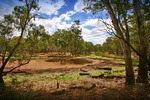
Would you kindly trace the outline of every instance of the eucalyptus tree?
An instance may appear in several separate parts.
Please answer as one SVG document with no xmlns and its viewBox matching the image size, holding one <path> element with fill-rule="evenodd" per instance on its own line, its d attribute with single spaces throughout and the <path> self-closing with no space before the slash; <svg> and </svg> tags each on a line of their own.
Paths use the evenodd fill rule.
<svg viewBox="0 0 150 100">
<path fill-rule="evenodd" d="M 82 39 L 81 33 L 82 29 L 80 27 L 80 21 L 79 20 L 75 20 L 74 23 L 74 25 L 73 23 L 70 29 L 70 30 L 72 34 L 72 38 L 71 36 L 72 42 L 71 40 L 72 44 L 71 49 L 73 50 L 71 50 L 73 55 L 76 56 L 80 51 L 81 46 L 82 46 L 80 42 L 82 42 L 83 38 Z"/>
<path fill-rule="evenodd" d="M 28 48 L 30 51 L 30 53 L 37 54 L 35 53 L 41 52 L 45 52 L 49 50 L 50 36 L 50 34 L 49 36 L 44 28 L 44 26 L 40 25 L 38 26 L 33 27 L 30 31 L 29 29 L 29 31 L 26 38 L 26 42 L 28 46 Z"/>
<path fill-rule="evenodd" d="M 102 51 L 109 53 L 110 54 L 114 54 L 113 43 L 112 45 L 113 41 L 113 37 L 108 37 L 105 42 L 104 42 L 102 46 L 104 50 Z"/>
<path fill-rule="evenodd" d="M 134 14 L 136 20 L 137 30 L 139 31 L 137 31 L 139 39 L 139 43 L 140 49 L 139 47 L 139 52 L 141 56 L 139 56 L 139 68 L 138 73 L 137 82 L 144 83 L 146 82 L 147 84 L 148 80 L 148 72 L 147 67 L 148 69 L 148 62 L 150 65 L 150 61 L 148 61 L 148 54 L 147 56 L 148 52 L 148 41 L 146 36 L 147 36 L 145 32 L 145 29 L 143 16 L 141 11 L 142 11 L 141 7 L 143 6 L 139 3 L 144 3 L 141 1 L 137 0 L 133 0 Z M 147 10 L 150 11 L 150 9 Z"/>
<path fill-rule="evenodd" d="M 0 21 L 0 43 L 1 49 L 0 47 L 1 59 L 1 63 L 4 63 L 6 54 L 8 49 L 11 49 L 9 48 L 8 48 L 8 44 L 9 44 L 13 34 L 12 33 L 14 29 L 13 22 L 14 22 L 13 17 L 12 15 L 5 15 L 3 20 Z"/>
<path fill-rule="evenodd" d="M 83 53 L 85 54 L 89 54 L 96 51 L 95 48 L 94 44 L 91 42 L 87 42 L 85 40 L 83 44 L 84 48 L 83 47 L 84 52 Z"/>
<path fill-rule="evenodd" d="M 76 56 L 78 54 L 82 52 L 82 46 L 83 48 L 82 44 L 84 41 L 82 37 L 81 36 L 81 30 L 79 26 L 80 21 L 78 20 L 76 20 L 72 26 L 68 29 L 61 29 L 63 30 L 58 29 L 52 36 L 53 43 L 55 44 L 59 51 L 66 53 L 64 52 L 69 52 L 73 55 L 71 56 Z"/>
<path fill-rule="evenodd" d="M 102 11 L 106 11 L 108 16 L 106 16 L 112 20 L 112 23 L 108 23 L 104 20 L 102 19 L 103 22 L 106 26 L 108 30 L 106 30 L 108 33 L 112 35 L 112 34 L 118 37 L 120 42 L 122 46 L 122 48 L 124 55 L 125 62 L 126 74 L 126 84 L 131 85 L 129 84 L 134 84 L 135 80 L 134 75 L 132 63 L 131 53 L 130 46 L 131 46 L 130 43 L 129 26 L 128 19 L 128 13 L 129 13 L 131 9 L 130 8 L 131 6 L 129 1 L 127 0 L 85 0 L 85 4 L 88 6 L 84 9 L 92 11 L 94 13 L 100 12 Z M 102 17 L 99 14 L 100 18 Z"/>
<path fill-rule="evenodd" d="M 145 31 L 143 21 L 142 15 L 141 11 L 146 11 L 142 8 L 146 8 L 148 12 L 149 10 L 149 6 L 145 7 L 144 1 L 146 2 L 147 0 L 135 0 L 131 1 L 127 0 L 85 0 L 88 6 L 87 9 L 89 9 L 93 11 L 93 12 L 102 11 L 104 10 L 108 12 L 109 17 L 111 18 L 113 27 L 109 24 L 105 22 L 104 22 L 108 29 L 109 29 L 108 31 L 109 33 L 114 35 L 119 38 L 124 54 L 125 61 L 126 65 L 126 83 L 129 84 L 133 84 L 134 82 L 134 76 L 132 64 L 131 53 L 130 47 L 139 57 L 139 66 L 138 77 L 137 82 L 143 83 L 148 82 L 147 73 L 147 65 L 150 64 L 150 62 L 147 57 L 147 45 L 148 43 L 145 35 Z M 132 16 L 134 15 L 136 16 L 132 17 L 136 19 L 136 23 L 135 26 L 137 27 L 138 31 L 137 30 L 138 36 L 138 42 L 140 47 L 139 51 L 134 48 L 134 46 L 132 46 L 130 41 L 131 39 L 131 33 L 134 33 L 130 31 L 130 27 L 132 27 L 130 16 Z M 116 31 L 114 32 L 113 33 L 113 28 Z M 134 13 L 133 15 L 133 11 L 134 9 Z"/>
<path fill-rule="evenodd" d="M 121 45 L 120 44 L 118 40 L 119 39 L 113 36 L 110 37 L 109 36 L 103 44 L 102 43 L 101 50 L 104 54 L 105 53 L 108 52 L 106 53 L 117 55 L 122 55 Z"/>
<path fill-rule="evenodd" d="M 51 38 L 54 44 L 55 44 L 59 51 L 60 51 L 65 53 L 67 50 L 68 45 L 69 47 L 69 40 L 70 42 L 69 34 L 70 32 L 64 29 L 62 30 L 58 29 L 52 36 L 52 38 Z"/>
<path fill-rule="evenodd" d="M 14 66 L 13 68 L 8 71 L 4 72 L 4 70 L 6 66 L 7 62 L 8 64 L 9 62 L 14 55 L 17 55 L 17 49 L 22 45 L 23 41 L 23 37 L 26 33 L 27 31 L 31 26 L 31 21 L 35 16 L 36 15 L 30 12 L 32 12 L 39 9 L 38 7 L 37 0 L 18 0 L 23 3 L 23 6 L 16 6 L 14 9 L 13 13 L 9 15 L 3 17 L 5 18 L 0 22 L 0 39 L 5 40 L 0 42 L 4 42 L 6 44 L 0 43 L 2 46 L 0 47 L 2 47 L 0 51 L 1 51 L 1 55 L 0 74 L 0 83 L 3 84 L 4 84 L 3 75 L 5 75 L 10 72 L 19 67 L 28 63 L 29 63 L 31 56 L 27 59 L 26 57 L 25 61 L 23 61 L 24 57 L 21 57 L 21 60 L 17 60 L 19 61 L 18 65 Z M 13 33 L 17 32 L 18 30 L 19 34 L 20 35 L 16 39 L 11 49 L 8 48 L 11 42 L 12 37 Z"/>
<path fill-rule="evenodd" d="M 101 44 L 98 44 L 94 45 L 94 52 L 100 54 L 98 53 L 102 53 L 102 45 Z"/>
<path fill-rule="evenodd" d="M 40 39 L 39 41 L 41 33 L 39 31 L 37 27 L 32 28 L 31 30 L 29 30 L 26 40 L 27 45 L 28 43 L 28 48 L 30 51 L 30 52 L 34 54 L 39 52 L 41 48 L 40 45 Z"/>
<path fill-rule="evenodd" d="M 42 30 L 41 33 L 41 38 L 40 39 L 42 43 L 42 45 L 41 48 L 42 46 L 41 51 L 44 52 L 49 52 L 50 50 L 51 44 L 50 46 L 51 42 L 51 37 L 45 29 L 44 26 L 40 25 L 41 28 L 39 29 Z"/>
</svg>

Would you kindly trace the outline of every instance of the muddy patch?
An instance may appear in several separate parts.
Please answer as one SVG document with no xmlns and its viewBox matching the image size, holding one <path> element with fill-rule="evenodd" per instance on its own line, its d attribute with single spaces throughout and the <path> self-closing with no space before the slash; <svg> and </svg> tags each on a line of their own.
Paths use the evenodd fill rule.
<svg viewBox="0 0 150 100">
<path fill-rule="evenodd" d="M 59 62 L 61 64 L 84 64 L 91 63 L 93 62 L 86 59 L 80 58 L 50 58 L 44 61 L 49 62 Z"/>
</svg>

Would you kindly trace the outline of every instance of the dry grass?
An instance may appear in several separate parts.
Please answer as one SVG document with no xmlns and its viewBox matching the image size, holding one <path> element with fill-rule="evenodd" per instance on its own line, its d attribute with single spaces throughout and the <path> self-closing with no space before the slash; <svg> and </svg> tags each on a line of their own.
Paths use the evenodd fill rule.
<svg viewBox="0 0 150 100">
<path fill-rule="evenodd" d="M 137 84 L 134 86 L 129 86 L 131 87 L 125 86 L 124 85 L 124 79 L 107 79 L 109 80 L 103 79 L 95 79 L 87 78 L 85 79 L 72 81 L 62 82 L 63 81 L 59 82 L 60 83 L 60 87 L 57 89 L 56 83 L 57 83 L 56 81 L 47 83 L 45 82 L 39 82 L 32 84 L 24 83 L 19 85 L 7 86 L 7 89 L 0 95 L 0 99 L 3 100 L 47 100 L 51 99 L 52 100 L 149 100 L 150 98 L 150 87 L 149 85 L 145 85 Z M 91 86 L 95 85 L 94 86 L 94 87 Z"/>
<path fill-rule="evenodd" d="M 135 86 L 131 86 L 129 87 L 124 85 L 125 81 L 125 78 L 97 78 L 99 79 L 88 77 L 90 76 L 79 76 L 79 72 L 81 72 L 81 68 L 87 71 L 92 75 L 96 75 L 104 73 L 104 74 L 111 75 L 123 75 L 125 74 L 124 65 L 123 61 L 117 60 L 113 60 L 97 58 L 90 59 L 88 58 L 85 59 L 81 58 L 83 59 L 79 61 L 75 60 L 74 61 L 70 60 L 66 60 L 67 64 L 62 64 L 59 62 L 55 60 L 54 61 L 45 59 L 40 59 L 32 60 L 29 65 L 27 65 L 19 69 L 18 71 L 22 70 L 24 71 L 28 71 L 31 73 L 29 74 L 25 73 L 17 74 L 9 74 L 9 75 L 5 77 L 6 87 L 2 94 L 1 92 L 0 95 L 0 100 L 150 100 L 150 87 L 149 85 L 145 85 L 137 84 Z M 97 70 L 96 67 L 112 67 L 112 70 L 108 72 L 104 71 Z M 64 74 L 64 77 L 59 75 Z M 71 63 L 75 61 L 74 65 Z M 70 63 L 72 64 L 68 64 L 68 62 Z"/>
</svg>

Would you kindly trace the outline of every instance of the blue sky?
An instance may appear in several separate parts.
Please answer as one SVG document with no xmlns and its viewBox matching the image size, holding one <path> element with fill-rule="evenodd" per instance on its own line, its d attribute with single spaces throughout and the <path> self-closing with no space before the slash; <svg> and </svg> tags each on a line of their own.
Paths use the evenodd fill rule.
<svg viewBox="0 0 150 100">
<path fill-rule="evenodd" d="M 101 30 L 102 30 L 106 29 L 105 25 L 101 22 L 98 22 L 98 20 L 95 16 L 94 18 L 91 12 L 86 13 L 88 12 L 83 11 L 83 9 L 85 6 L 83 2 L 83 0 L 54 0 L 57 2 L 53 3 L 55 2 L 52 3 L 52 0 L 39 0 L 39 3 L 40 9 L 37 13 L 39 14 L 39 16 L 34 22 L 35 24 L 40 25 L 40 24 L 45 26 L 46 31 L 50 32 L 49 33 L 49 34 L 53 34 L 57 29 L 66 29 L 70 27 L 75 20 L 80 20 L 81 25 L 80 26 L 82 29 L 82 35 L 85 41 L 93 42 L 95 44 L 102 44 L 106 39 L 109 35 Z M 10 14 L 15 6 L 21 4 L 17 1 L 19 0 L 0 0 L 0 19 L 2 19 L 4 14 Z M 104 14 L 99 14 L 102 16 L 104 16 Z M 106 19 L 104 20 L 110 22 L 108 21 L 110 20 Z"/>
</svg>

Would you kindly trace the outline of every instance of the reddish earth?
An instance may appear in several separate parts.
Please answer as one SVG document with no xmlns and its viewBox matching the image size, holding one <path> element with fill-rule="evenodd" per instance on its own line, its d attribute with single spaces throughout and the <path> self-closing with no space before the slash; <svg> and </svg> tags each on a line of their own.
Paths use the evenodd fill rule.
<svg viewBox="0 0 150 100">
<path fill-rule="evenodd" d="M 8 99 L 10 97 L 18 98 L 29 99 L 28 96 L 32 96 L 31 97 L 30 99 L 37 100 L 50 100 L 48 99 L 55 100 L 143 100 L 150 100 L 150 86 L 146 86 L 139 84 L 134 86 L 128 87 L 124 87 L 125 78 L 102 79 L 98 79 L 87 77 L 89 78 L 75 80 L 73 81 L 60 81 L 46 82 L 42 81 L 43 76 L 38 78 L 41 78 L 41 81 L 33 83 L 28 84 L 30 83 L 24 82 L 26 83 L 21 83 L 20 86 L 15 85 L 18 87 L 12 86 L 15 88 L 11 91 L 10 91 L 4 95 L 0 95 L 0 97 L 4 97 Z M 80 58 L 72 59 L 74 58 L 60 59 L 61 58 L 53 59 L 48 58 L 46 59 L 37 59 L 33 60 L 28 64 L 17 69 L 17 70 L 44 71 L 44 70 L 53 72 L 56 71 L 63 71 L 63 69 L 68 69 L 70 70 L 83 68 L 88 68 L 97 66 L 102 67 L 115 65 L 116 66 L 124 65 L 118 61 L 114 61 L 101 59 L 94 58 L 96 59 L 86 59 Z M 8 65 L 7 66 L 6 70 L 12 68 L 8 66 L 15 66 L 16 62 Z M 59 83 L 59 88 L 57 88 L 57 83 Z M 29 76 L 26 77 L 30 77 L 30 74 Z"/>
<path fill-rule="evenodd" d="M 77 69 L 85 66 L 99 64 L 102 60 L 95 59 L 91 59 L 75 58 L 76 59 L 72 58 L 68 58 L 66 59 L 39 59 L 31 60 L 29 63 L 29 64 L 22 66 L 19 68 L 16 69 L 19 70 L 28 70 L 32 71 L 41 70 L 45 70 L 52 69 L 50 70 L 57 69 L 72 69 L 77 68 Z M 7 65 L 6 70 L 10 69 L 11 68 L 12 68 L 17 65 L 17 62 L 13 62 L 15 63 L 11 63 Z"/>
</svg>

